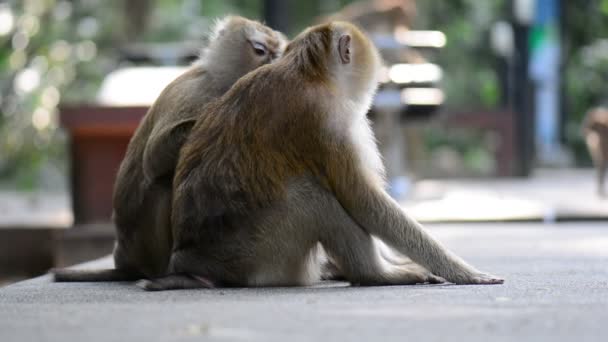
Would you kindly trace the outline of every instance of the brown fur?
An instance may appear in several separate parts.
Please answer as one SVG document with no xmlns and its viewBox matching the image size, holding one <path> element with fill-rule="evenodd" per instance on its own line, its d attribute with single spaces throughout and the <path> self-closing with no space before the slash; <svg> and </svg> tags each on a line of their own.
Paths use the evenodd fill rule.
<svg viewBox="0 0 608 342">
<path fill-rule="evenodd" d="M 588 112 L 584 120 L 583 127 L 586 142 L 591 156 L 596 169 L 597 179 L 597 191 L 600 197 L 606 197 L 605 181 L 606 173 L 608 169 L 608 108 L 599 107 L 593 109 Z"/>
<path fill-rule="evenodd" d="M 380 64 L 377 51 L 359 30 L 347 23 L 332 23 L 310 28 L 291 42 L 280 61 L 262 67 L 240 79 L 227 93 L 204 109 L 205 114 L 198 120 L 181 151 L 174 181 L 172 226 L 173 230 L 173 249 L 169 269 L 174 274 L 203 279 L 217 286 L 268 286 L 309 284 L 319 279 L 320 271 L 316 250 L 320 242 L 348 280 L 357 284 L 406 284 L 443 281 L 430 271 L 451 281 L 464 284 L 485 284 L 502 283 L 501 279 L 479 272 L 441 246 L 399 207 L 384 191 L 381 167 L 367 159 L 379 160 L 373 136 L 366 136 L 364 130 L 352 136 L 352 128 L 370 129 L 364 116 L 376 86 Z M 372 233 L 419 264 L 385 267 L 375 251 Z M 155 290 L 180 288 L 180 283 L 164 278 L 142 283 L 142 287 Z M 338 55 L 337 40 L 345 35 L 353 39 L 349 49 L 341 49 L 350 56 Z"/>
<path fill-rule="evenodd" d="M 114 212 L 113 216 L 117 231 L 117 244 L 114 252 L 115 266 L 120 272 L 98 271 L 98 280 L 117 280 L 117 275 L 130 274 L 125 280 L 132 279 L 133 275 L 151 278 L 165 275 L 173 243 L 170 225 L 172 180 L 179 151 L 196 119 L 203 113 L 200 109 L 223 94 L 242 76 L 261 65 L 269 63 L 281 55 L 285 44 L 285 37 L 257 22 L 238 17 L 227 17 L 218 25 L 209 46 L 199 61 L 192 66 L 189 70 L 166 87 L 144 118 L 131 140 L 117 176 L 113 200 Z M 96 274 L 84 276 L 84 272 L 60 271 L 55 271 L 55 278 L 59 281 L 92 281 Z M 268 51 L 267 55 L 256 55 L 252 44 L 254 40 L 265 45 Z"/>
</svg>

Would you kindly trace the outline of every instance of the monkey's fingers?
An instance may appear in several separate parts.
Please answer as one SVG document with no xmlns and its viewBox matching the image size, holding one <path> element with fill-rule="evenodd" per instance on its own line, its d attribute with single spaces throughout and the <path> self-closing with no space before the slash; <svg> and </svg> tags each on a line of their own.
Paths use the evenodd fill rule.
<svg viewBox="0 0 608 342">
<path fill-rule="evenodd" d="M 474 276 L 470 279 L 466 281 L 460 282 L 456 282 L 456 284 L 461 284 L 482 285 L 488 285 L 503 284 L 505 280 L 501 278 L 490 274 L 480 273 Z"/>
<path fill-rule="evenodd" d="M 215 287 L 213 283 L 209 279 L 202 277 L 190 275 L 174 274 L 165 277 L 152 280 L 144 279 L 136 282 L 136 286 L 137 286 L 147 291 L 162 291 L 167 290 L 188 289 L 211 288 Z"/>
<path fill-rule="evenodd" d="M 429 274 L 427 279 L 427 283 L 432 284 L 441 284 L 446 282 L 446 280 L 438 276 L 431 274 Z"/>
</svg>

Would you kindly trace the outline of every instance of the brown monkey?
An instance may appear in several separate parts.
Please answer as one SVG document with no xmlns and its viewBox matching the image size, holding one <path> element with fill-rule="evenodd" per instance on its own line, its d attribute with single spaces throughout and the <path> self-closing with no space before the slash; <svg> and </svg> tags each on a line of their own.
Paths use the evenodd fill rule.
<svg viewBox="0 0 608 342">
<path fill-rule="evenodd" d="M 153 280 L 143 280 L 138 285 L 148 290 L 156 290 L 220 286 L 284 286 L 309 284 L 319 279 L 318 247 L 320 243 L 348 281 L 360 285 L 405 284 L 442 281 L 437 275 L 457 284 L 499 284 L 502 279 L 480 272 L 444 248 L 399 206 L 384 190 L 383 167 L 366 114 L 376 88 L 381 65 L 377 50 L 363 34 L 351 24 L 336 22 L 309 28 L 289 44 L 283 57 L 275 63 L 261 67 L 240 79 L 226 94 L 206 107 L 181 150 L 174 180 L 172 223 L 173 233 L 173 250 L 169 266 L 169 276 Z M 373 244 L 373 235 L 417 263 L 413 265 L 395 265 L 385 262 Z"/>
<path fill-rule="evenodd" d="M 597 172 L 597 189 L 599 196 L 604 197 L 606 196 L 605 184 L 605 179 L 608 168 L 608 109 L 603 107 L 599 107 L 590 110 L 585 117 L 583 125 L 583 131 L 588 148 Z"/>
<path fill-rule="evenodd" d="M 150 109 L 132 138 L 118 173 L 113 195 L 114 219 L 117 232 L 117 243 L 114 251 L 115 269 L 98 271 L 83 271 L 63 270 L 55 271 L 55 280 L 60 281 L 100 281 L 140 279 L 144 277 L 158 277 L 165 274 L 171 251 L 172 241 L 170 224 L 172 180 L 179 150 L 204 105 L 226 92 L 240 77 L 262 65 L 275 61 L 282 53 L 287 41 L 283 35 L 257 22 L 233 15 L 218 22 L 211 36 L 209 45 L 203 52 L 200 59 L 185 73 L 167 86 Z"/>
</svg>

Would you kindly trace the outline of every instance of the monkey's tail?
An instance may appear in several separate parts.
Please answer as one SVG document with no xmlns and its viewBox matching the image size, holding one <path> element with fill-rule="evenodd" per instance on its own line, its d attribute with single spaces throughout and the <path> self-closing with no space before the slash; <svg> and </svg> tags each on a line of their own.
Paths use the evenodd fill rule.
<svg viewBox="0 0 608 342">
<path fill-rule="evenodd" d="M 66 269 L 56 269 L 49 272 L 52 274 L 54 282 L 99 282 L 122 281 L 135 281 L 143 278 L 144 276 L 140 273 L 129 270 L 119 269 L 82 270 Z"/>
</svg>

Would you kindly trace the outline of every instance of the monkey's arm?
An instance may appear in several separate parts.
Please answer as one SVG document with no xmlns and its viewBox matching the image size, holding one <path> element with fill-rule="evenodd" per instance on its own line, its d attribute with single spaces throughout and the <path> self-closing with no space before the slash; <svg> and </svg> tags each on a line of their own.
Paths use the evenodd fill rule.
<svg viewBox="0 0 608 342">
<path fill-rule="evenodd" d="M 153 131 L 145 147 L 143 158 L 143 169 L 144 175 L 147 181 L 153 181 L 159 178 L 167 176 L 171 177 L 173 175 L 177 162 L 180 150 L 196 121 L 193 119 L 185 119 Z"/>
<path fill-rule="evenodd" d="M 340 203 L 355 220 L 371 234 L 380 238 L 386 243 L 433 273 L 457 284 L 495 284 L 504 282 L 500 278 L 480 272 L 444 247 L 429 234 L 425 230 L 419 223 L 407 215 L 396 201 L 391 198 L 382 187 L 379 176 L 364 168 L 354 152 L 346 153 L 337 153 L 325 162 L 326 167 L 325 174 L 328 179 L 329 185 Z M 347 151 L 356 151 L 355 146 L 345 146 Z"/>
</svg>

